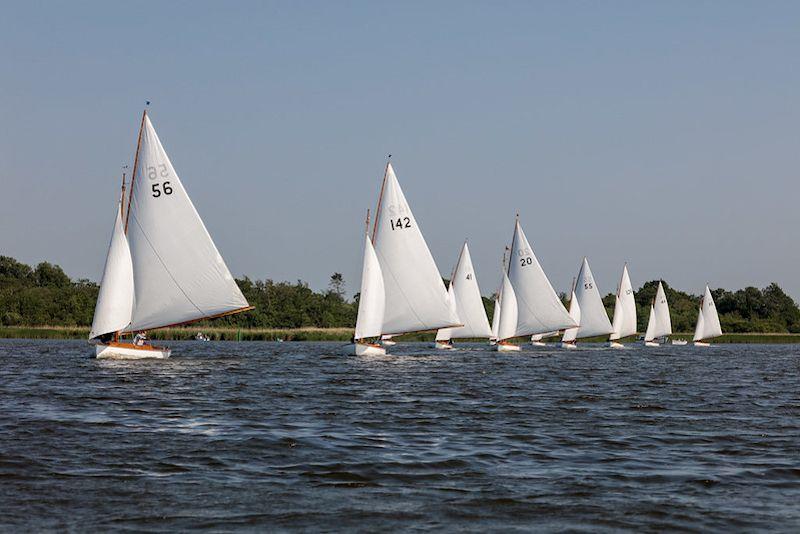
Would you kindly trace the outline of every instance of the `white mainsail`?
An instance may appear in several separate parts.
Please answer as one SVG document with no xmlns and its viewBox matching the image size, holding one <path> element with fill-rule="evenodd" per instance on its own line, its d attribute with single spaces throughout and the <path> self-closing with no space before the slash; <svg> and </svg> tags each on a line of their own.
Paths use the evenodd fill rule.
<svg viewBox="0 0 800 534">
<path fill-rule="evenodd" d="M 518 320 L 518 301 L 515 294 L 515 290 L 504 270 L 502 284 L 499 299 L 500 310 L 499 317 L 497 335 L 497 340 L 505 340 L 516 337 L 516 332 Z"/>
<path fill-rule="evenodd" d="M 648 323 L 644 337 L 644 341 L 648 342 L 655 340 L 656 322 L 654 307 L 651 303 L 649 316 Z"/>
<path fill-rule="evenodd" d="M 450 284 L 449 293 L 455 305 L 457 313 L 464 326 L 439 330 L 436 340 L 445 340 L 463 338 L 490 338 L 493 331 L 489 324 L 472 263 L 468 246 L 465 241 L 461 250 Z"/>
<path fill-rule="evenodd" d="M 580 304 L 576 295 L 574 286 L 571 293 L 570 302 L 569 315 L 576 324 L 580 324 L 582 320 L 582 313 Z M 580 327 L 575 327 L 566 329 L 562 337 L 562 342 L 571 342 L 576 340 L 577 338 Z"/>
<path fill-rule="evenodd" d="M 370 238 L 366 235 L 362 269 L 362 275 L 357 318 L 354 336 L 356 340 L 380 336 L 383 323 L 385 305 L 384 282 L 379 263 Z"/>
<path fill-rule="evenodd" d="M 694 337 L 694 342 L 721 336 L 722 332 L 718 314 L 710 289 L 707 284 L 705 289 L 705 293 L 700 305 L 697 324 Z"/>
<path fill-rule="evenodd" d="M 90 339 L 106 334 L 118 332 L 130 323 L 133 305 L 133 271 L 131 257 L 122 219 L 122 203 L 125 195 L 119 203 L 110 241 L 101 283 L 96 304 L 93 321 L 89 336 Z"/>
<path fill-rule="evenodd" d="M 248 309 L 249 305 L 237 285 L 198 214 L 169 159 L 148 117 L 145 112 L 140 133 L 140 141 L 131 189 L 126 231 L 132 259 L 134 283 L 134 304 L 131 322 L 124 331 L 139 331 L 210 318 Z"/>
<path fill-rule="evenodd" d="M 593 337 L 609 334 L 613 331 L 610 321 L 586 257 L 584 257 L 578 275 L 574 291 L 580 311 L 579 325 L 575 339 Z M 574 320 L 576 318 L 570 314 Z"/>
<path fill-rule="evenodd" d="M 500 311 L 500 307 L 499 296 L 494 298 L 493 316 L 492 318 L 491 333 L 490 340 L 497 340 L 498 338 L 499 325 Z"/>
<path fill-rule="evenodd" d="M 655 329 L 653 333 L 654 338 L 658 338 L 671 335 L 672 331 L 671 321 L 669 309 L 665 292 L 662 282 L 659 282 L 653 306 L 655 315 Z"/>
<path fill-rule="evenodd" d="M 623 270 L 618 291 L 616 295 L 614 317 L 612 327 L 613 331 L 610 336 L 610 340 L 616 340 L 630 336 L 635 334 L 637 330 L 636 304 L 634 294 L 627 267 L 625 263 Z"/>
<path fill-rule="evenodd" d="M 512 243 L 508 277 L 516 295 L 518 310 L 517 324 L 515 336 L 528 336 L 577 326 L 563 305 L 540 265 L 517 219 Z"/>
<path fill-rule="evenodd" d="M 391 164 L 387 164 L 386 172 L 379 200 L 373 239 L 373 243 L 384 277 L 386 301 L 383 331 L 387 334 L 434 330 L 441 328 L 461 325 L 458 315 L 451 306 L 440 274 L 396 177 Z"/>
</svg>

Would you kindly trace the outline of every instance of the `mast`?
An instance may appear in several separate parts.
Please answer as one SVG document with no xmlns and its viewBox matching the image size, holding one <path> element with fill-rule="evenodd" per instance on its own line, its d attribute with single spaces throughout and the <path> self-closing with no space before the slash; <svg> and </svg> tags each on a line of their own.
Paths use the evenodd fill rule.
<svg viewBox="0 0 800 534">
<path fill-rule="evenodd" d="M 143 112 L 138 135 L 137 146 L 135 154 L 134 164 L 131 181 L 131 190 L 132 192 L 135 184 L 137 166 L 138 168 L 138 162 L 141 145 L 142 136 L 144 124 L 147 112 L 146 106 Z M 132 199 L 132 195 L 129 195 L 128 204 L 125 221 L 124 231 L 127 234 L 128 225 L 129 221 L 130 209 Z M 145 104 L 149 106 L 149 101 Z"/>
<path fill-rule="evenodd" d="M 124 204 L 126 187 L 126 174 L 123 170 L 122 176 L 121 195 L 119 204 L 120 214 L 120 221 L 125 217 L 125 208 Z M 113 339 L 114 342 L 118 342 L 119 340 L 120 331 L 118 330 L 114 332 Z"/>
<path fill-rule="evenodd" d="M 378 202 L 375 213 L 376 214 L 375 219 L 373 231 L 372 240 L 373 245 L 375 244 L 377 235 L 377 227 L 378 221 L 380 214 L 380 210 L 382 206 L 382 202 L 385 185 L 388 174 L 388 170 L 390 163 L 391 153 L 388 156 L 379 196 Z"/>
</svg>

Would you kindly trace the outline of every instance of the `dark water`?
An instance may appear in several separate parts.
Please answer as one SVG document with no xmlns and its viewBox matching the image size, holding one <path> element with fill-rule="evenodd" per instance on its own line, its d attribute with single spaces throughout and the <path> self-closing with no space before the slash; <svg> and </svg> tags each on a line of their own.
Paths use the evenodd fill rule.
<svg viewBox="0 0 800 534">
<path fill-rule="evenodd" d="M 510 355 L 489 352 L 477 344 L 453 353 L 436 352 L 421 344 L 397 345 L 394 356 L 368 359 L 336 355 L 337 343 L 174 343 L 174 356 L 166 361 L 96 361 L 83 341 L 0 341 L 0 529 L 120 529 L 166 531 L 202 527 L 218 530 L 250 529 L 353 530 L 635 530 L 799 530 L 800 526 L 800 346 L 671 347 L 617 351 L 595 348 L 569 352 L 545 349 Z"/>
</svg>

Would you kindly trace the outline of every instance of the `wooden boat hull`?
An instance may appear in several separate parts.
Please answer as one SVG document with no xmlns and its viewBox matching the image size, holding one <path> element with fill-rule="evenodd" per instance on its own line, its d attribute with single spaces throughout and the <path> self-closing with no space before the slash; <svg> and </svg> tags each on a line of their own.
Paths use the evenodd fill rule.
<svg viewBox="0 0 800 534">
<path fill-rule="evenodd" d="M 521 350 L 520 346 L 509 343 L 503 342 L 499 342 L 494 345 L 494 350 L 498 352 L 517 352 Z"/>
<path fill-rule="evenodd" d="M 155 347 L 151 345 L 136 345 L 128 343 L 111 343 L 107 344 L 98 344 L 95 346 L 96 352 L 96 358 L 101 359 L 164 359 L 169 358 L 172 350 L 162 347 Z"/>
<path fill-rule="evenodd" d="M 435 344 L 435 348 L 441 350 L 451 350 L 454 348 L 452 344 L 448 342 L 440 341 L 436 341 Z"/>
<path fill-rule="evenodd" d="M 381 356 L 386 355 L 386 349 L 377 344 L 362 343 L 348 344 L 344 348 L 344 352 L 346 355 L 365 356 Z"/>
</svg>

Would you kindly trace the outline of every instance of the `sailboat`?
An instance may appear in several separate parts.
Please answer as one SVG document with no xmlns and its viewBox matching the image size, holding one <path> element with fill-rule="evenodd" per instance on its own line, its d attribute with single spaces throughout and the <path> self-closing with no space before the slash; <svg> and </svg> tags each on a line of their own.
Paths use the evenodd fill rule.
<svg viewBox="0 0 800 534">
<path fill-rule="evenodd" d="M 620 340 L 629 336 L 636 334 L 637 328 L 637 313 L 633 290 L 626 263 L 624 266 L 615 300 L 614 316 L 612 326 L 613 331 L 609 337 L 609 346 L 612 348 L 625 348 Z"/>
<path fill-rule="evenodd" d="M 573 287 L 572 298 L 570 306 L 570 315 L 575 322 L 580 325 L 576 328 L 571 328 L 566 330 L 562 339 L 562 347 L 571 349 L 576 348 L 577 339 L 596 337 L 612 333 L 613 329 L 588 262 L 588 258 L 584 257 L 580 267 L 576 282 Z M 577 306 L 578 313 L 576 317 L 572 312 L 573 306 Z"/>
<path fill-rule="evenodd" d="M 238 287 L 191 201 L 165 151 L 145 110 L 142 116 L 127 207 L 124 188 L 117 211 L 89 340 L 96 340 L 96 357 L 101 358 L 168 358 L 170 349 L 150 345 L 143 331 L 185 324 L 246 311 L 252 309 Z M 137 333 L 134 343 L 121 341 L 120 335 Z"/>
<path fill-rule="evenodd" d="M 536 346 L 542 347 L 547 346 L 546 342 L 542 341 L 546 338 L 557 336 L 560 333 L 557 331 L 554 331 L 541 334 L 535 334 L 531 336 L 531 345 Z"/>
<path fill-rule="evenodd" d="M 655 347 L 660 346 L 659 340 L 665 340 L 668 336 L 672 334 L 672 328 L 668 305 L 665 292 L 661 280 L 659 282 L 656 293 L 651 306 L 647 329 L 644 338 L 644 342 L 646 346 Z"/>
<path fill-rule="evenodd" d="M 693 339 L 695 346 L 710 346 L 708 340 L 722 335 L 721 327 L 717 310 L 709 286 L 706 285 L 704 296 L 701 298 L 696 327 Z"/>
<path fill-rule="evenodd" d="M 540 265 L 524 233 L 517 215 L 508 266 L 505 270 L 501 294 L 501 308 L 496 349 L 500 351 L 519 350 L 519 346 L 510 343 L 511 338 L 545 333 L 577 326 L 576 322 L 572 319 L 557 295 Z M 513 295 L 513 306 L 510 301 Z"/>
<path fill-rule="evenodd" d="M 436 343 L 436 349 L 452 349 L 452 339 L 467 338 L 489 338 L 493 335 L 488 321 L 474 270 L 468 245 L 466 240 L 463 245 L 452 276 L 448 290 L 449 297 L 455 306 L 456 312 L 465 326 L 437 330 Z"/>
<path fill-rule="evenodd" d="M 371 338 L 379 338 L 382 332 L 385 308 L 385 285 L 380 265 L 369 234 L 369 212 L 367 218 L 362 269 L 362 275 L 357 318 L 354 336 L 354 344 L 348 347 L 348 351 L 360 356 L 373 355 L 386 355 L 386 350 L 379 343 L 367 341 Z"/>
<path fill-rule="evenodd" d="M 393 336 L 406 333 L 431 331 L 443 328 L 463 326 L 447 292 L 438 269 L 398 181 L 390 161 L 386 168 L 380 192 L 371 242 L 383 279 L 384 308 L 381 329 L 375 336 Z"/>
</svg>

